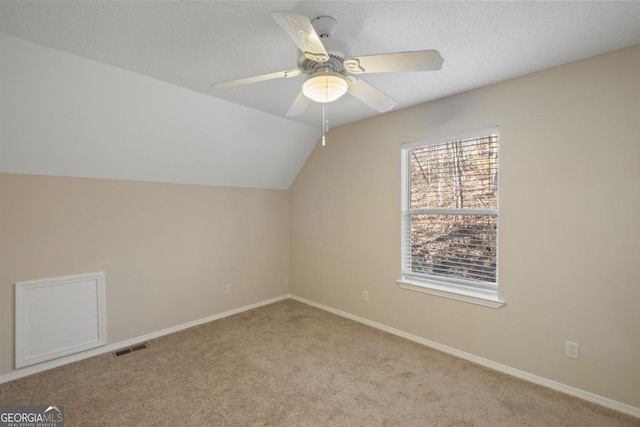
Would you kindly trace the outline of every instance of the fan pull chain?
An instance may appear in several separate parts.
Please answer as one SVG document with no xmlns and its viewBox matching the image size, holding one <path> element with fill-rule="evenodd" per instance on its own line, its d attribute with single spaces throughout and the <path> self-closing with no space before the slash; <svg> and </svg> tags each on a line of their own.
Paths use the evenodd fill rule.
<svg viewBox="0 0 640 427">
<path fill-rule="evenodd" d="M 329 130 L 328 127 L 328 121 L 326 117 L 326 113 L 327 103 L 322 103 L 323 106 L 322 110 L 323 114 L 322 133 L 322 146 L 326 146 L 325 133 Z"/>
</svg>

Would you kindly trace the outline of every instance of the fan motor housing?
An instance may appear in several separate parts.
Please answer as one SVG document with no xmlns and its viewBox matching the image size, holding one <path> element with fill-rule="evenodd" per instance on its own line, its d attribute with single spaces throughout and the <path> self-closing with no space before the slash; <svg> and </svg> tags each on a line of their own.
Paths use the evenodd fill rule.
<svg viewBox="0 0 640 427">
<path fill-rule="evenodd" d="M 306 74 L 312 74 L 323 68 L 329 68 L 334 72 L 344 74 L 343 68 L 344 56 L 343 52 L 333 51 L 328 51 L 329 59 L 327 62 L 320 62 L 312 60 L 302 55 L 299 57 L 298 64 L 299 68 Z"/>
</svg>

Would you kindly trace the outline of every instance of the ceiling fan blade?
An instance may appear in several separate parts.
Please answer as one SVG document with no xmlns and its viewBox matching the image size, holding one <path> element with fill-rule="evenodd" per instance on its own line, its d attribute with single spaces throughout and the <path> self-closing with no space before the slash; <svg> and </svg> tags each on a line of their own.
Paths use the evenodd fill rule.
<svg viewBox="0 0 640 427">
<path fill-rule="evenodd" d="M 311 102 L 309 98 L 305 96 L 302 90 L 301 90 L 294 101 L 289 109 L 286 114 L 287 117 L 292 117 L 300 115 L 305 111 Z"/>
<path fill-rule="evenodd" d="M 344 61 L 344 68 L 349 72 L 354 74 L 367 73 L 395 72 L 410 71 L 432 71 L 441 69 L 444 60 L 437 50 L 424 50 L 420 51 L 403 52 L 346 58 Z"/>
<path fill-rule="evenodd" d="M 271 73 L 253 76 L 237 79 L 222 82 L 214 83 L 213 86 L 215 88 L 222 88 L 254 83 L 270 80 L 281 78 L 285 78 L 294 77 L 302 74 L 302 71 L 299 69 L 293 69 L 289 70 L 281 71 Z"/>
<path fill-rule="evenodd" d="M 352 95 L 381 113 L 391 110 L 397 105 L 397 102 L 382 92 L 362 80 L 358 80 L 350 85 L 348 92 Z"/>
<path fill-rule="evenodd" d="M 275 11 L 270 14 L 285 31 L 309 60 L 320 62 L 325 62 L 329 60 L 329 56 L 318 35 L 307 17 L 290 13 L 285 11 Z"/>
</svg>

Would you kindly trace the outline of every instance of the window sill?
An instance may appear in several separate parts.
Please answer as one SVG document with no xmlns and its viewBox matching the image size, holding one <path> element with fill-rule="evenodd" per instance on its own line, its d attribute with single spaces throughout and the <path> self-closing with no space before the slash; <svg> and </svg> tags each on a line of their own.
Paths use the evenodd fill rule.
<svg viewBox="0 0 640 427">
<path fill-rule="evenodd" d="M 414 279 L 402 278 L 396 281 L 401 288 L 414 291 L 430 294 L 465 302 L 484 306 L 496 309 L 506 305 L 505 301 L 499 299 L 497 293 L 489 290 L 467 288 L 462 286 L 458 287 L 451 285 L 439 284 L 436 282 L 431 282 L 419 281 Z"/>
</svg>

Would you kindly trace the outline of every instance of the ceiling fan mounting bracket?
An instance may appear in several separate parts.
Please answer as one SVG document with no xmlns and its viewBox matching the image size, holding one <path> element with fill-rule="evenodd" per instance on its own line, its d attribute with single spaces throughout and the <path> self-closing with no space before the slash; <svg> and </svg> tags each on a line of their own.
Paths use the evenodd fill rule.
<svg viewBox="0 0 640 427">
<path fill-rule="evenodd" d="M 337 21 L 333 18 L 329 16 L 320 16 L 313 19 L 311 23 L 316 32 L 320 38 L 324 38 L 331 37 L 335 34 L 338 25 Z"/>
</svg>

